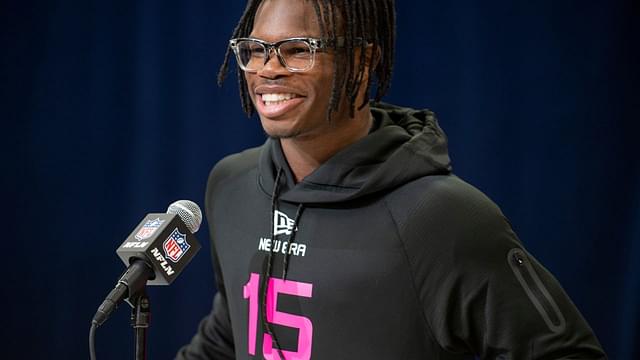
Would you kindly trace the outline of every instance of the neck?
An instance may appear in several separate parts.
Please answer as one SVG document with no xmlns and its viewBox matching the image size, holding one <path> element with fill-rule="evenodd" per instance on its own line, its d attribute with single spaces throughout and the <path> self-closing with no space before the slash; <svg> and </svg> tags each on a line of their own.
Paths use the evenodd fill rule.
<svg viewBox="0 0 640 360">
<path fill-rule="evenodd" d="M 300 181 L 310 174 L 339 151 L 357 141 L 367 135 L 372 125 L 372 120 L 370 110 L 367 104 L 363 109 L 355 111 L 354 118 L 338 119 L 333 119 L 331 124 L 329 124 L 326 131 L 311 137 L 300 137 L 284 138 L 280 139 L 284 155 L 294 175 L 296 182 Z"/>
</svg>

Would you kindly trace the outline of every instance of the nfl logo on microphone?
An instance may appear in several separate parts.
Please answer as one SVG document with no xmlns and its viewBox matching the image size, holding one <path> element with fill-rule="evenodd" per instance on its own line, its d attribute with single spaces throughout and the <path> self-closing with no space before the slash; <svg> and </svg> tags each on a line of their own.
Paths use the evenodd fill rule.
<svg viewBox="0 0 640 360">
<path fill-rule="evenodd" d="M 178 262 L 181 257 L 187 252 L 190 247 L 186 240 L 186 235 L 179 232 L 177 228 L 175 228 L 169 237 L 164 241 L 163 246 L 167 258 L 168 258 L 174 262 Z"/>
<path fill-rule="evenodd" d="M 135 235 L 136 239 L 141 241 L 150 238 L 155 232 L 165 221 L 158 218 L 154 220 L 148 220 Z"/>
</svg>

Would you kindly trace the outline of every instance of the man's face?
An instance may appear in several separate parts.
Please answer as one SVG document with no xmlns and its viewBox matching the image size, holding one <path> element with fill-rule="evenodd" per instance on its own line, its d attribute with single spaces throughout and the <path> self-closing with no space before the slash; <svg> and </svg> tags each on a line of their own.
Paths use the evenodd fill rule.
<svg viewBox="0 0 640 360">
<path fill-rule="evenodd" d="M 245 73 L 248 89 L 265 131 L 270 137 L 287 138 L 310 138 L 327 131 L 330 126 L 335 127 L 342 117 L 338 112 L 332 116 L 335 120 L 330 123 L 326 120 L 331 93 L 334 70 L 334 55 L 326 52 L 317 52 L 315 56 L 315 64 L 310 70 L 300 73 L 289 72 L 279 61 L 275 53 L 271 52 L 269 61 L 260 71 L 253 73 Z M 250 37 L 272 42 L 294 37 L 306 37 L 321 38 L 322 36 L 313 5 L 308 1 L 274 0 L 265 0 L 258 9 Z"/>
</svg>

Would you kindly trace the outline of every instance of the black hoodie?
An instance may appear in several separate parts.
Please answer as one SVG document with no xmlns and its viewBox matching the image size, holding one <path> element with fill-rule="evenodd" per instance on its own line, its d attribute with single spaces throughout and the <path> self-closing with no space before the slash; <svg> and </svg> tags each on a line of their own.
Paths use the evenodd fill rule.
<svg viewBox="0 0 640 360">
<path fill-rule="evenodd" d="M 213 168 L 207 185 L 206 204 L 218 289 L 211 314 L 204 318 L 193 341 L 178 352 L 178 359 L 334 359 L 474 359 L 606 359 L 594 334 L 553 276 L 526 252 L 498 207 L 478 190 L 452 174 L 446 139 L 431 111 L 407 109 L 380 103 L 371 105 L 376 127 L 369 135 L 338 153 L 297 184 L 277 140 L 269 139 L 263 146 L 226 157 Z"/>
</svg>

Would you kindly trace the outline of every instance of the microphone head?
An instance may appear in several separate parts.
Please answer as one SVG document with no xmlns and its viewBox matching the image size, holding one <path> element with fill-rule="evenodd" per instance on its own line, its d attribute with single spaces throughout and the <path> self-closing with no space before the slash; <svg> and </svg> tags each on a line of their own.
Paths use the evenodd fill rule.
<svg viewBox="0 0 640 360">
<path fill-rule="evenodd" d="M 174 214 L 178 215 L 192 234 L 198 231 L 202 221 L 202 213 L 198 205 L 192 201 L 186 200 L 178 200 L 173 203 L 168 207 L 167 212 L 169 214 Z"/>
</svg>

